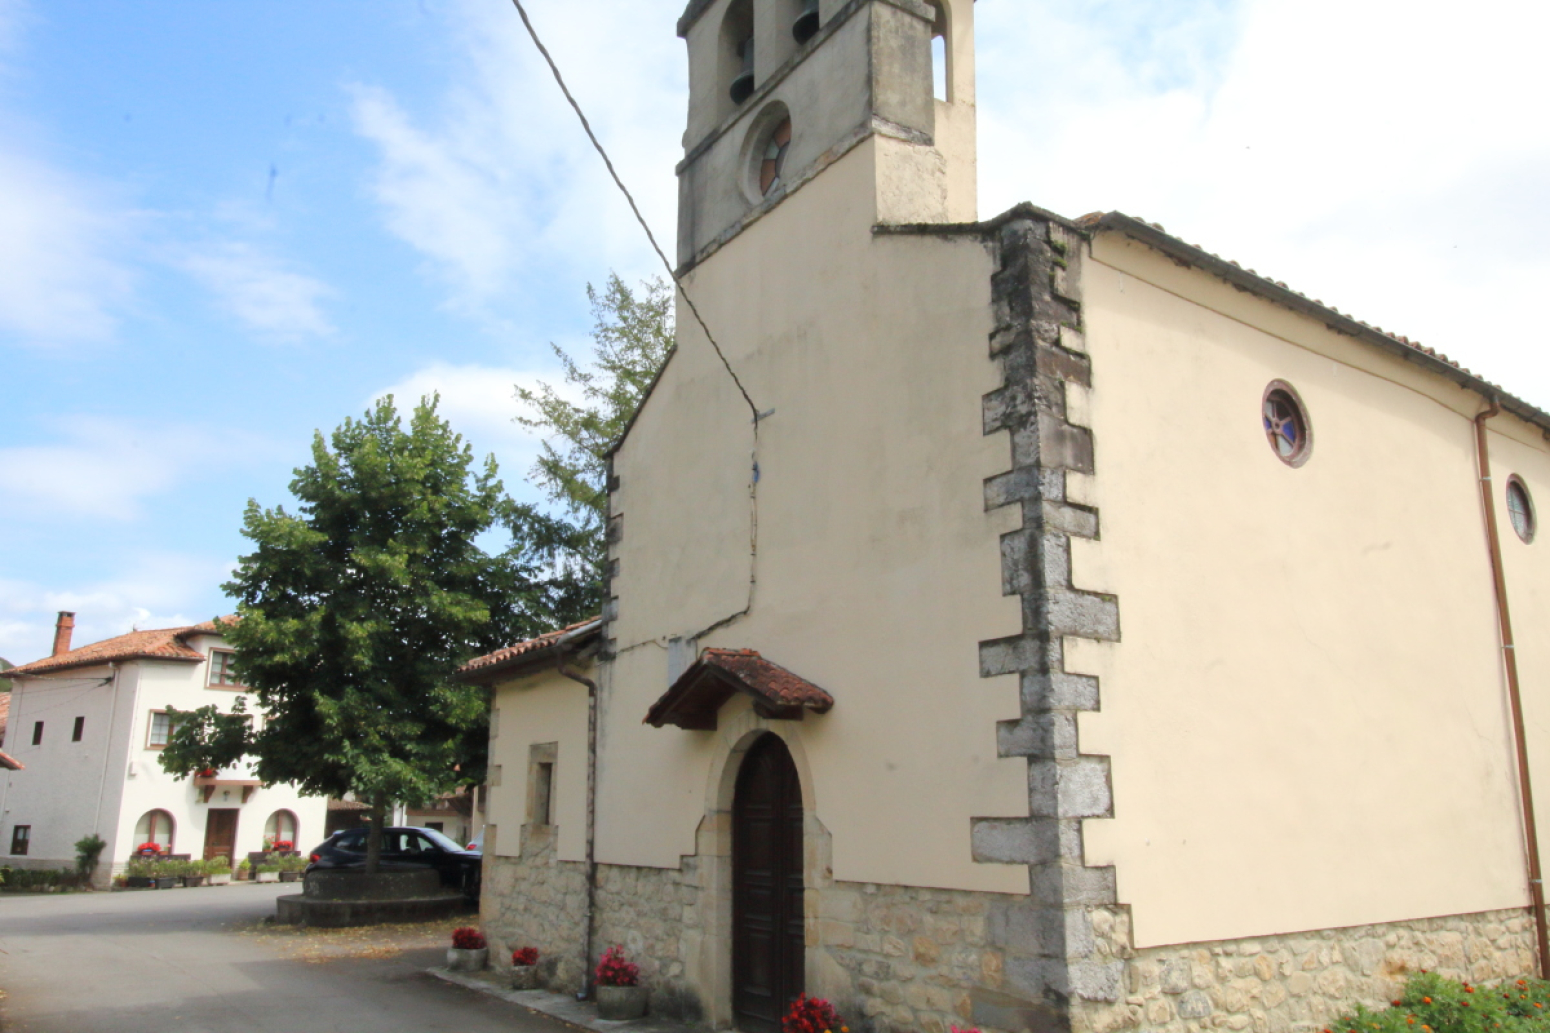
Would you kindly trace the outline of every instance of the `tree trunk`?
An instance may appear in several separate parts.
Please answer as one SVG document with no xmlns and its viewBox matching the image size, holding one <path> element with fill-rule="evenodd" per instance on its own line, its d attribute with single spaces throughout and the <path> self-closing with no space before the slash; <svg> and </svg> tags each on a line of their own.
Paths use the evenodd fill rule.
<svg viewBox="0 0 1550 1033">
<path fill-rule="evenodd" d="M 370 812 L 370 827 L 368 835 L 365 871 L 369 876 L 378 872 L 383 842 L 383 833 L 387 804 L 386 798 L 379 796 L 373 802 Z"/>
</svg>

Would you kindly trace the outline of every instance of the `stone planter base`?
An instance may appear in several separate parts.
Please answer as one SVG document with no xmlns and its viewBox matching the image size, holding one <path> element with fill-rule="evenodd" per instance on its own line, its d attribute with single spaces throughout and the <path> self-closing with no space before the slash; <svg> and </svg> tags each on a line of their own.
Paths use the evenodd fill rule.
<svg viewBox="0 0 1550 1033">
<path fill-rule="evenodd" d="M 449 970 L 457 972 L 474 972 L 481 971 L 485 968 L 488 958 L 488 949 L 467 949 L 449 948 L 447 954 L 447 966 Z"/>
<path fill-rule="evenodd" d="M 598 986 L 596 992 L 599 1018 L 611 1021 L 622 1021 L 640 1018 L 646 1014 L 648 997 L 646 988 L 639 986 L 630 987 Z"/>
<path fill-rule="evenodd" d="M 512 969 L 512 989 L 521 991 L 538 989 L 540 985 L 537 965 L 514 965 Z"/>
</svg>

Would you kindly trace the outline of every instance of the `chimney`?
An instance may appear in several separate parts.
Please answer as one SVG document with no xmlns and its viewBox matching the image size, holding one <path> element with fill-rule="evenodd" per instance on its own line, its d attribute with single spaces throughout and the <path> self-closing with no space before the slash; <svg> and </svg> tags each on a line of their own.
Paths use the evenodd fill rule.
<svg viewBox="0 0 1550 1033">
<path fill-rule="evenodd" d="M 75 622 L 73 612 L 60 611 L 57 618 L 52 656 L 59 656 L 70 651 L 72 634 Z"/>
</svg>

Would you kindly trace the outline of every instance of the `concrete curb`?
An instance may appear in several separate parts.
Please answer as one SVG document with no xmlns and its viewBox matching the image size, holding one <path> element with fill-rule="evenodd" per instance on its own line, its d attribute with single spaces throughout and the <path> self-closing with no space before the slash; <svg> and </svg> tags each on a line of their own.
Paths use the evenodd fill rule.
<svg viewBox="0 0 1550 1033">
<path fill-rule="evenodd" d="M 694 1028 L 684 1024 L 656 1018 L 649 1015 L 641 1019 L 625 1021 L 609 1021 L 598 1018 L 596 1004 L 592 1001 L 577 1001 L 574 997 L 543 990 L 517 991 L 499 985 L 491 979 L 498 973 L 488 971 L 480 975 L 470 975 L 438 967 L 427 970 L 434 977 L 508 1002 L 559 1021 L 574 1029 L 588 1033 L 690 1033 Z"/>
</svg>

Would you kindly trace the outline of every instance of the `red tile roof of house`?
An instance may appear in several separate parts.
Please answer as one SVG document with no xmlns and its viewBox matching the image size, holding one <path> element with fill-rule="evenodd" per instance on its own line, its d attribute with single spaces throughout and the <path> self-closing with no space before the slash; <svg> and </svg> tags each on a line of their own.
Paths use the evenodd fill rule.
<svg viewBox="0 0 1550 1033">
<path fill-rule="evenodd" d="M 569 636 L 577 640 L 588 637 L 602 626 L 600 618 L 594 617 L 500 649 L 468 661 L 458 671 L 464 681 L 472 681 L 491 674 L 496 670 L 519 666 L 523 662 L 537 659 Z"/>
<path fill-rule="evenodd" d="M 800 719 L 803 709 L 825 714 L 835 703 L 828 692 L 779 665 L 765 659 L 755 650 L 710 648 L 705 650 L 649 710 L 644 722 L 656 727 L 673 724 L 686 729 L 711 730 L 716 727 L 716 712 L 735 693 L 740 692 L 753 697 L 756 711 L 768 718 Z"/>
<path fill-rule="evenodd" d="M 24 765 L 7 754 L 0 750 L 0 768 L 12 770 L 24 770 Z"/>
<path fill-rule="evenodd" d="M 10 705 L 11 693 L 0 693 L 0 743 L 4 742 L 4 736 L 8 721 L 8 713 Z"/>
<path fill-rule="evenodd" d="M 9 669 L 6 678 L 37 676 L 112 662 L 141 659 L 199 662 L 205 659 L 204 654 L 187 646 L 186 639 L 199 634 L 219 634 L 212 620 L 194 625 L 168 629 L 132 632 Z M 235 621 L 233 616 L 222 621 Z"/>
</svg>

